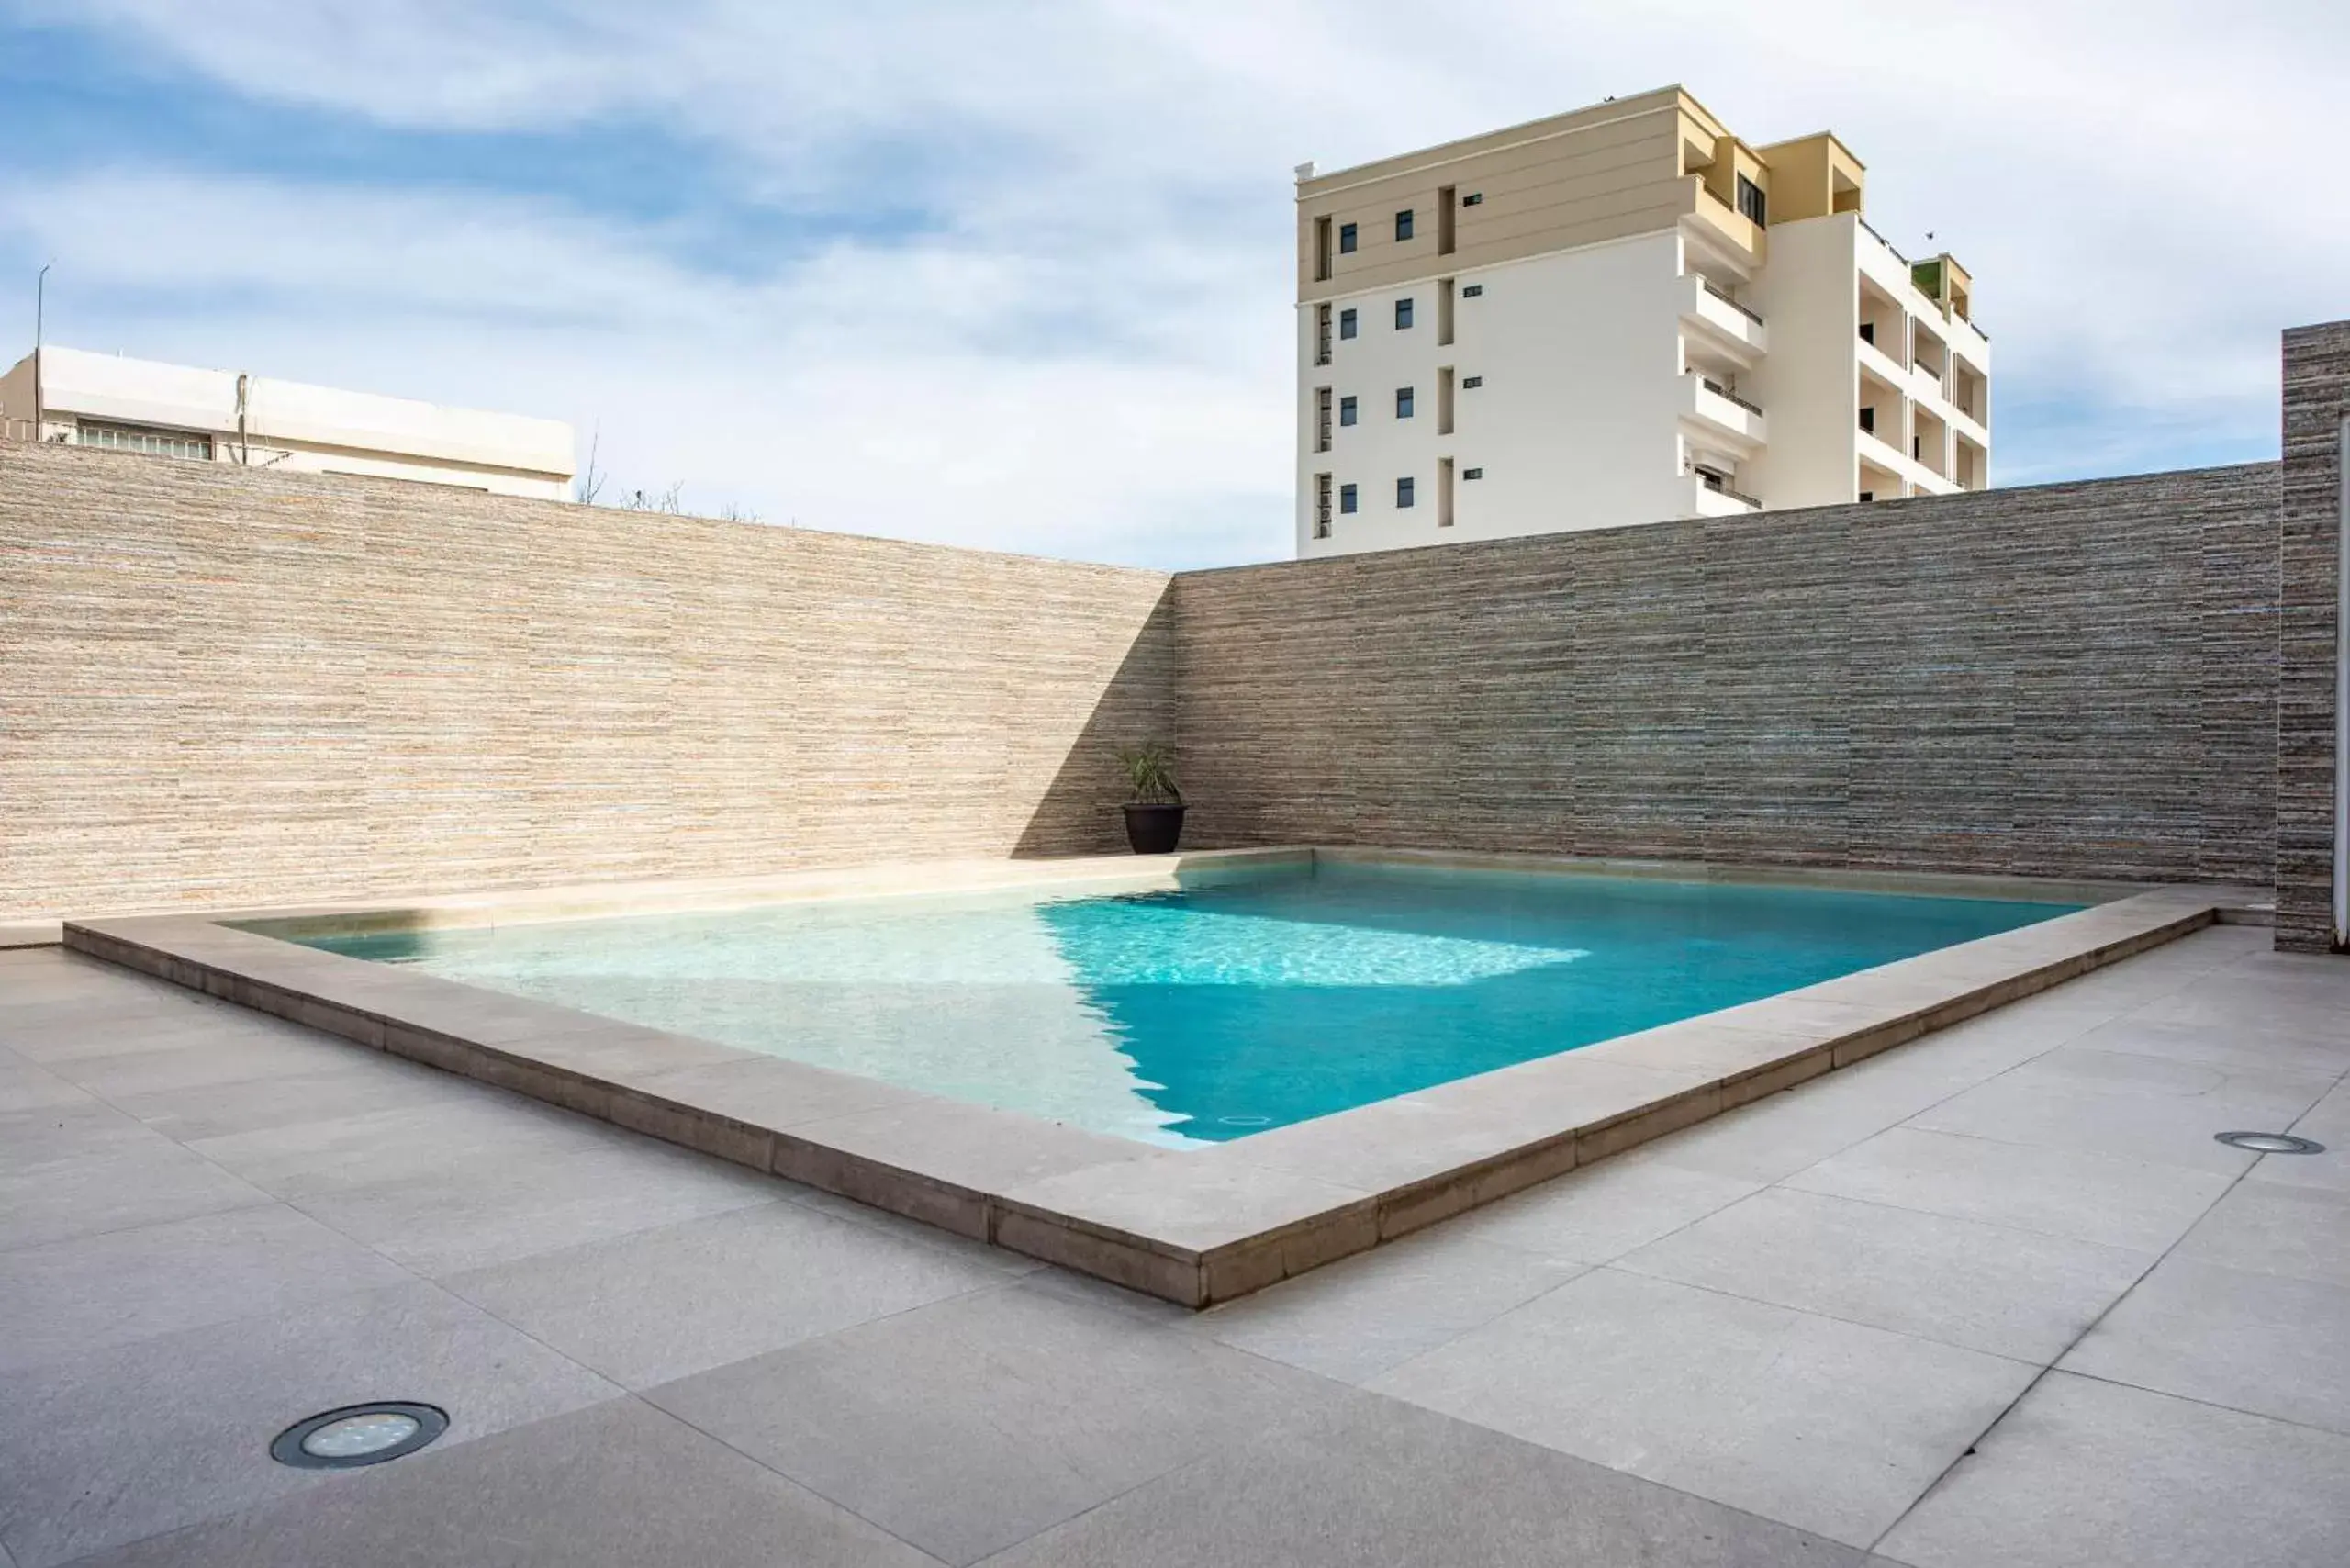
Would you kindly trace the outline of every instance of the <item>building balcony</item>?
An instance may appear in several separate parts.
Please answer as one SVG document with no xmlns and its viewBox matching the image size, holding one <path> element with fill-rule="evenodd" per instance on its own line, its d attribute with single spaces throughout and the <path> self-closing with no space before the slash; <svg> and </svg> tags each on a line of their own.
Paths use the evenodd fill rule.
<svg viewBox="0 0 2350 1568">
<path fill-rule="evenodd" d="M 1690 490 L 1683 499 L 1682 513 L 1687 517 L 1712 517 L 1742 515 L 1762 510 L 1760 499 L 1739 490 L 1714 476 L 1692 468 L 1683 476 Z"/>
<path fill-rule="evenodd" d="M 1696 371 L 1683 374 L 1679 415 L 1707 439 L 1744 454 L 1761 449 L 1767 442 L 1767 422 L 1762 409 L 1728 391 L 1720 383 Z"/>
<path fill-rule="evenodd" d="M 1767 231 L 1729 205 L 1707 187 L 1702 174 L 1690 174 L 1682 178 L 1681 230 L 1684 236 L 1706 248 L 1707 252 L 1740 276 L 1748 275 L 1763 265 L 1767 255 Z"/>
<path fill-rule="evenodd" d="M 1860 364 L 1874 376 L 1894 387 L 1906 387 L 1910 384 L 1908 368 L 1875 342 L 1867 339 L 1855 339 Z"/>
<path fill-rule="evenodd" d="M 1684 324 L 1722 356 L 1741 366 L 1755 364 L 1767 350 L 1767 331 L 1762 318 L 1731 299 L 1701 274 L 1690 273 L 1681 280 L 1680 315 Z"/>
</svg>

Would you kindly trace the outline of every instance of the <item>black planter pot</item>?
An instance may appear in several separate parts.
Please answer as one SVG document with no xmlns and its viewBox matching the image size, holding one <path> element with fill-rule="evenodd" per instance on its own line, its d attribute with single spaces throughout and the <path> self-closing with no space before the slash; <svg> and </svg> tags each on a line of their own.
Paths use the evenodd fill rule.
<svg viewBox="0 0 2350 1568">
<path fill-rule="evenodd" d="M 1181 804 L 1155 804 L 1129 803 L 1123 807 L 1128 838 L 1133 851 L 1137 854 L 1166 854 L 1175 851 L 1180 838 L 1186 807 Z"/>
</svg>

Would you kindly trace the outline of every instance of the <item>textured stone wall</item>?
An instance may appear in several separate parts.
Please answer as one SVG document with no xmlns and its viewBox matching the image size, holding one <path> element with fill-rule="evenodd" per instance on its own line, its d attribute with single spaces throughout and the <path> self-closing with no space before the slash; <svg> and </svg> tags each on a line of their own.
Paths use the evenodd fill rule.
<svg viewBox="0 0 2350 1568">
<path fill-rule="evenodd" d="M 716 875 L 890 859 L 1122 848 L 1114 747 L 1171 728 L 1171 644 L 1163 575 L 772 528 L 513 499 L 399 483 L 276 474 L 0 442 L 0 916 L 289 901 L 597 879 Z"/>
<path fill-rule="evenodd" d="M 2279 779 L 2277 806 L 2278 946 L 2321 952 L 2333 945 L 2332 889 L 2338 735 L 2336 715 L 2340 622 L 2340 533 L 2344 498 L 2344 420 L 2350 416 L 2350 321 L 2290 330 L 2284 337 L 2283 474 L 2279 536 L 2282 579 L 2278 710 Z"/>
<path fill-rule="evenodd" d="M 2267 881 L 2278 845 L 2278 468 L 2270 465 L 1165 576 L 794 531 L 0 442 L 0 916 L 265 902 L 599 879 L 713 875 L 897 859 L 1118 848 L 1114 749 L 1152 734 L 1177 736 L 1195 846 L 1317 841 L 1887 868 Z M 2330 788 L 2330 766 L 2296 772 L 2296 789 Z"/>
<path fill-rule="evenodd" d="M 1338 842 L 1942 870 L 2267 882 L 2275 857 L 2277 467 L 2259 465 L 1947 498 L 1683 522 L 1181 575 L 1175 587 L 1183 777 L 1199 845 Z"/>
</svg>

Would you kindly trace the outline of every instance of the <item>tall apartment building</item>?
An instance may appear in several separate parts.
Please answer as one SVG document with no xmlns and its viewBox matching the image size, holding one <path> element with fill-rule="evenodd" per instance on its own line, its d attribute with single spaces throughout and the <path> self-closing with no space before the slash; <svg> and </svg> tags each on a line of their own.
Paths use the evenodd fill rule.
<svg viewBox="0 0 2350 1568">
<path fill-rule="evenodd" d="M 1989 343 L 1971 319 L 1971 277 L 1948 253 L 1912 263 L 1863 221 L 1863 165 L 1829 132 L 1757 147 L 1740 140 L 1678 86 L 1339 172 L 1298 169 L 1299 554 L 1308 556 L 1981 488 L 1988 476 Z"/>
<path fill-rule="evenodd" d="M 568 499 L 575 465 L 573 430 L 561 421 L 464 409 L 45 345 L 0 376 L 0 430 L 17 439 L 63 442 L 155 456 L 233 463 L 291 471 L 339 473 L 427 482 L 518 496 Z"/>
</svg>

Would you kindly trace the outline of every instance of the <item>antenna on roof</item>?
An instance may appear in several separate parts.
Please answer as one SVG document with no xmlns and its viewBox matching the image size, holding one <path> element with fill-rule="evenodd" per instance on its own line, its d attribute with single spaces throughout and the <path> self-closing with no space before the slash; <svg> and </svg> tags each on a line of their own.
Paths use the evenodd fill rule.
<svg viewBox="0 0 2350 1568">
<path fill-rule="evenodd" d="M 53 261 L 40 267 L 37 278 L 36 337 L 33 358 L 33 420 L 31 438 L 36 443 L 42 440 L 41 426 L 44 414 L 43 402 L 42 350 L 45 324 L 45 277 L 54 264 Z"/>
</svg>

